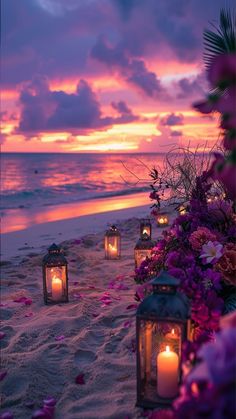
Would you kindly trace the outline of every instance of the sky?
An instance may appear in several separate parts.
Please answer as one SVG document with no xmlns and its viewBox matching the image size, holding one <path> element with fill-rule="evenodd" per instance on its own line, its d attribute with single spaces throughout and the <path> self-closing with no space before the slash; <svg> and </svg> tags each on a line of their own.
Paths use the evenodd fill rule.
<svg viewBox="0 0 236 419">
<path fill-rule="evenodd" d="M 214 145 L 218 137 L 218 118 L 199 115 L 192 107 L 192 103 L 203 98 L 208 89 L 203 63 L 203 30 L 218 21 L 220 9 L 225 6 L 225 1 L 220 0 L 1 0 L 1 27 L 2 35 L 1 58 L 2 62 L 1 125 L 2 150 L 10 152 L 165 152 L 174 147 L 183 147 L 188 145 L 192 148 Z M 227 0 L 227 7 L 233 7 L 233 0 Z"/>
</svg>

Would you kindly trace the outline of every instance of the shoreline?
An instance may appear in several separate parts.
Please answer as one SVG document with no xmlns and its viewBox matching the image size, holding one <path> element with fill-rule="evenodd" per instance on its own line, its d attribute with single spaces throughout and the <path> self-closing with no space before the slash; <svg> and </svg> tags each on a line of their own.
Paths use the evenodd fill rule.
<svg viewBox="0 0 236 419">
<path fill-rule="evenodd" d="M 28 209 L 12 209 L 6 210 L 6 214 L 2 216 L 2 233 L 4 234 L 18 231 L 25 230 L 35 225 L 81 217 L 81 216 L 92 215 L 137 207 L 146 205 L 150 207 L 151 203 L 147 192 L 141 192 L 139 193 L 99 198 L 88 200 L 71 202 Z"/>
<path fill-rule="evenodd" d="M 83 215 L 75 217 L 42 223 L 34 225 L 25 229 L 1 234 L 1 260 L 6 261 L 12 258 L 21 258 L 25 256 L 29 253 L 41 252 L 46 250 L 48 246 L 54 242 L 59 243 L 66 240 L 76 239 L 87 234 L 95 234 L 106 230 L 109 225 L 124 221 L 133 218 L 151 218 L 150 213 L 150 204 L 148 205 L 144 205 L 114 210 L 92 214 Z M 170 224 L 175 217 L 175 212 L 171 210 L 170 217 Z M 156 236 L 163 230 L 155 228 Z"/>
</svg>

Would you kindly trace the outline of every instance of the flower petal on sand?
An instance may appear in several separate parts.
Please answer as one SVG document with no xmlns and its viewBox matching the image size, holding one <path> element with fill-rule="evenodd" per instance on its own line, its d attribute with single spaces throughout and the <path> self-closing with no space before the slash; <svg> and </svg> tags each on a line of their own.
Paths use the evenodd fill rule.
<svg viewBox="0 0 236 419">
<path fill-rule="evenodd" d="M 77 375 L 77 377 L 75 379 L 76 384 L 83 385 L 85 384 L 84 375 L 82 372 L 81 374 Z"/>
<path fill-rule="evenodd" d="M 47 398 L 43 400 L 44 405 L 51 406 L 55 406 L 56 404 L 56 399 L 53 397 L 50 396 L 48 397 Z"/>
<path fill-rule="evenodd" d="M 1 381 L 6 377 L 7 373 L 7 371 L 1 371 L 0 374 L 0 381 Z"/>
<path fill-rule="evenodd" d="M 63 335 L 59 335 L 55 337 L 56 342 L 57 341 L 61 341 L 65 339 L 65 336 Z"/>
</svg>

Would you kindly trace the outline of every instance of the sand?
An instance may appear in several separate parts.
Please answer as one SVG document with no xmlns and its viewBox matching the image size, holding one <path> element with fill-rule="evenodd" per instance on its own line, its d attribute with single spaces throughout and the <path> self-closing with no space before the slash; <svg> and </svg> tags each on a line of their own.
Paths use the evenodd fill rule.
<svg viewBox="0 0 236 419">
<path fill-rule="evenodd" d="M 16 419 L 30 419 L 34 411 L 41 406 L 44 398 L 52 395 L 57 401 L 55 418 L 62 419 L 107 419 L 128 419 L 141 417 L 143 410 L 135 407 L 136 397 L 135 321 L 136 303 L 134 299 L 135 285 L 133 278 L 134 270 L 133 250 L 139 235 L 139 221 L 136 215 L 143 216 L 149 215 L 140 208 L 135 212 L 136 218 L 129 218 L 130 210 L 97 215 L 92 226 L 90 216 L 84 217 L 79 229 L 77 219 L 54 223 L 40 224 L 29 231 L 15 232 L 5 236 L 12 244 L 11 253 L 5 251 L 2 264 L 2 296 L 1 301 L 2 319 L 1 332 L 6 334 L 0 341 L 2 356 L 2 372 L 7 374 L 2 380 L 2 412 L 11 411 Z M 54 241 L 61 244 L 69 264 L 69 303 L 50 306 L 45 306 L 43 302 L 42 281 L 42 259 L 47 247 Z M 122 235 L 122 256 L 120 260 L 108 261 L 104 259 L 103 236 L 107 221 L 114 222 L 119 217 L 121 221 L 117 223 Z M 162 230 L 154 227 L 153 238 L 158 238 Z M 98 231 L 91 234 L 91 229 L 95 230 L 95 224 Z M 79 374 L 80 380 L 76 384 L 76 378 Z M 22 240 L 23 247 L 17 248 Z"/>
</svg>

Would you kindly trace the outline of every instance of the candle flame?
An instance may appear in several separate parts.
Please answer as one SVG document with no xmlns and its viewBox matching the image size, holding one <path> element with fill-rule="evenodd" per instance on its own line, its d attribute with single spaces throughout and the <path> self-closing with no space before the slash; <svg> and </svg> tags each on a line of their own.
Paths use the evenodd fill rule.
<svg viewBox="0 0 236 419">
<path fill-rule="evenodd" d="M 148 232 L 145 228 L 143 231 L 143 234 L 148 234 Z"/>
<path fill-rule="evenodd" d="M 53 283 L 61 283 L 61 279 L 56 276 L 57 275 L 53 275 L 52 280 Z"/>
<path fill-rule="evenodd" d="M 168 346 L 166 346 L 166 352 L 170 352 L 170 347 Z"/>
<path fill-rule="evenodd" d="M 112 250 L 116 250 L 116 246 L 112 246 L 109 242 L 109 249 Z"/>
<path fill-rule="evenodd" d="M 173 335 L 175 334 L 175 330 L 173 328 L 171 331 L 172 336 Z"/>
</svg>

